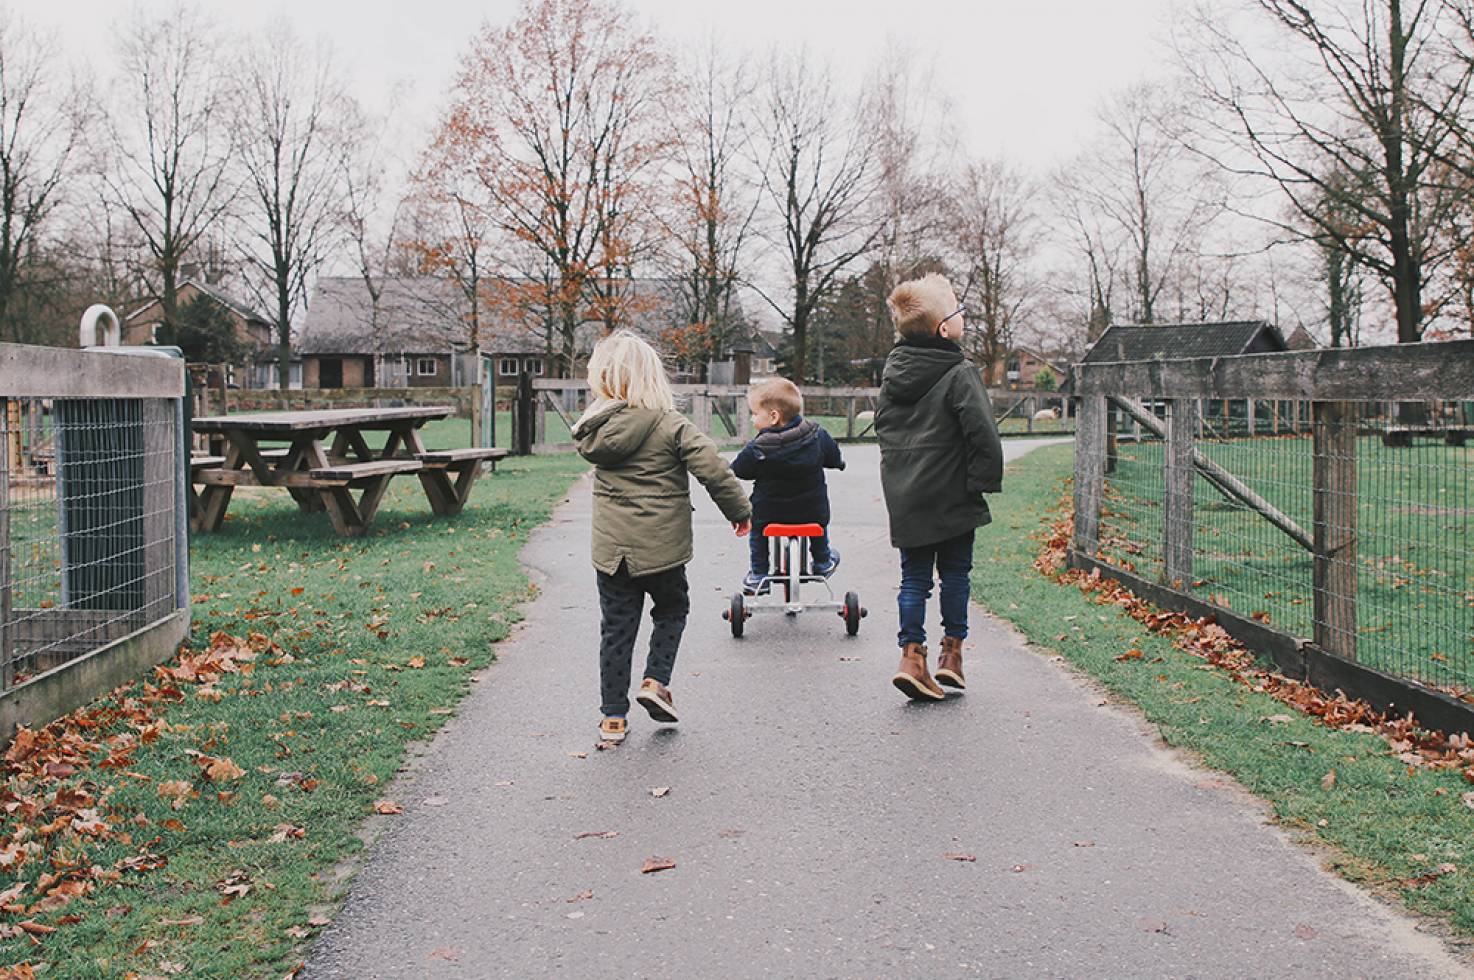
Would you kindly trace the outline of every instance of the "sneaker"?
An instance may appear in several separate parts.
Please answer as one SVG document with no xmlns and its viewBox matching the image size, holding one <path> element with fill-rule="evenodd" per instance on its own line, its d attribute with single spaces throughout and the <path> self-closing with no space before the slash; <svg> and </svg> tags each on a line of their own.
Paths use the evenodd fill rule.
<svg viewBox="0 0 1474 980">
<path fill-rule="evenodd" d="M 636 697 L 637 702 L 641 704 L 655 721 L 667 723 L 676 723 L 678 719 L 673 703 L 673 699 L 668 689 L 652 678 L 645 678 Z"/>
<path fill-rule="evenodd" d="M 757 595 L 768 594 L 770 590 L 770 583 L 767 576 L 753 572 L 749 572 L 744 577 L 742 583 L 742 589 L 745 595 Z"/>
<path fill-rule="evenodd" d="M 607 716 L 601 720 L 599 728 L 601 741 L 617 744 L 625 739 L 627 732 L 627 721 L 625 717 Z"/>
<path fill-rule="evenodd" d="M 839 566 L 841 558 L 839 551 L 831 547 L 830 552 L 830 560 L 828 563 L 814 566 L 813 573 L 827 579 L 832 576 Z"/>
</svg>

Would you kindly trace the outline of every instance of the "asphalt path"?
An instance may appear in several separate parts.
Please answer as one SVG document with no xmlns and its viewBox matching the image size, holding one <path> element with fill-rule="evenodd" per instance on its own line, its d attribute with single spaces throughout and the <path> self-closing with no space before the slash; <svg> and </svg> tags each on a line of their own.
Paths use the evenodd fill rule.
<svg viewBox="0 0 1474 980">
<path fill-rule="evenodd" d="M 1321 869 L 1319 858 L 1268 823 L 1263 808 L 1233 784 L 1163 748 L 1146 724 L 975 607 L 967 657 L 968 693 L 934 705 L 911 705 L 894 688 L 896 554 L 888 544 L 875 447 L 847 447 L 848 470 L 831 478 L 834 544 L 844 553 L 836 588 L 857 590 L 871 614 L 853 639 L 833 613 L 754 617 L 737 641 L 719 616 L 743 571 L 747 549 L 697 488 L 697 557 L 690 567 L 693 609 L 671 688 L 683 719 L 678 727 L 657 726 L 635 707 L 628 741 L 614 751 L 596 751 L 598 606 L 588 554 L 588 480 L 580 482 L 523 554 L 542 592 L 452 721 L 386 794 L 405 803 L 403 816 L 375 818 L 378 834 L 339 914 L 314 947 L 304 978 L 448 977 L 1445 977 L 1474 975 L 1411 920 Z M 676 862 L 669 871 L 640 872 L 652 856 Z M 1006 440 L 1010 459 L 1041 443 Z"/>
</svg>

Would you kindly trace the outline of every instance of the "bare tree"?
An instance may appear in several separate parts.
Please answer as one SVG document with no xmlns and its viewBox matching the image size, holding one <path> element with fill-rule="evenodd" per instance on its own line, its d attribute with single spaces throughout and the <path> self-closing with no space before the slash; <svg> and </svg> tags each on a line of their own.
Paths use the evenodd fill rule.
<svg viewBox="0 0 1474 980">
<path fill-rule="evenodd" d="M 60 200 L 67 180 L 79 160 L 82 133 L 87 120 L 88 98 L 78 87 L 57 79 L 59 57 L 54 40 L 39 33 L 5 8 L 0 8 L 0 337 L 16 341 L 35 341 L 37 326 L 27 314 L 27 294 L 51 278 L 42 259 L 44 227 Z"/>
<path fill-rule="evenodd" d="M 723 358 L 737 326 L 736 290 L 745 275 L 744 261 L 757 204 L 757 196 L 746 192 L 741 171 L 747 135 L 743 123 L 744 104 L 752 93 L 751 74 L 742 63 L 725 59 L 714 38 L 682 75 L 689 81 L 667 113 L 676 193 L 672 207 L 663 210 L 661 224 L 670 243 L 668 263 L 679 286 L 679 305 L 684 331 L 694 334 L 692 347 L 699 360 Z"/>
<path fill-rule="evenodd" d="M 196 8 L 180 2 L 161 15 L 150 15 L 139 8 L 123 31 L 120 62 L 110 123 L 117 152 L 115 166 L 104 169 L 103 180 L 109 198 L 133 226 L 147 251 L 151 285 L 157 290 L 165 322 L 173 325 L 178 315 L 178 290 L 182 265 L 204 235 L 216 226 L 232 203 L 237 187 L 231 168 L 233 128 L 227 118 L 230 76 L 223 63 L 215 29 Z"/>
<path fill-rule="evenodd" d="M 762 194 L 769 212 L 767 235 L 783 255 L 792 292 L 788 303 L 780 304 L 760 293 L 791 327 L 793 348 L 791 368 L 796 380 L 806 378 L 809 328 L 817 308 L 838 284 L 840 275 L 851 262 L 870 251 L 883 234 L 885 224 L 875 215 L 874 200 L 878 176 L 870 145 L 859 130 L 861 107 L 846 108 L 836 94 L 829 71 L 803 52 L 772 55 L 753 127 Z"/>
<path fill-rule="evenodd" d="M 1068 237 L 1083 273 L 1080 279 L 1072 272 L 1057 277 L 1067 304 L 1076 307 L 1075 315 L 1084 325 L 1084 342 L 1093 343 L 1116 319 L 1116 292 L 1126 251 L 1121 230 L 1095 207 L 1094 191 L 1087 169 L 1077 162 L 1060 167 L 1053 176 L 1050 196 L 1053 202 L 1052 211 L 1059 226 Z"/>
<path fill-rule="evenodd" d="M 1366 0 L 1354 4 L 1337 0 L 1246 0 L 1246 8 L 1258 15 L 1255 24 L 1288 45 L 1289 61 L 1270 61 L 1273 46 L 1250 42 L 1218 9 L 1201 8 L 1193 34 L 1183 42 L 1184 61 L 1206 105 L 1204 133 L 1221 138 L 1221 146 L 1204 148 L 1225 171 L 1277 189 L 1293 217 L 1260 216 L 1285 230 L 1340 250 L 1353 262 L 1378 274 L 1393 300 L 1400 343 L 1420 340 L 1426 319 L 1442 302 L 1425 295 L 1428 285 L 1461 245 L 1443 234 L 1464 193 L 1444 164 L 1457 157 L 1467 122 L 1474 60 L 1458 58 L 1446 42 L 1461 5 L 1443 0 Z"/>
<path fill-rule="evenodd" d="M 479 182 L 489 205 L 485 212 L 510 254 L 530 254 L 538 268 L 549 271 L 550 290 L 538 297 L 527 290 L 540 279 L 535 273 L 507 284 L 534 307 L 552 307 L 556 316 L 558 364 L 563 371 L 571 371 L 577 351 L 577 327 L 591 318 L 611 327 L 626 321 L 631 296 L 624 287 L 641 244 L 654 169 L 664 151 L 656 113 L 667 88 L 664 61 L 653 36 L 640 29 L 626 10 L 609 0 L 525 0 L 515 20 L 503 28 L 485 27 L 464 57 L 449 108 L 431 147 L 443 174 Z"/>
<path fill-rule="evenodd" d="M 239 141 L 238 158 L 247 178 L 242 218 L 246 231 L 245 257 L 260 276 L 265 296 L 277 318 L 278 378 L 281 388 L 289 388 L 292 314 L 305 299 L 307 282 L 332 249 L 342 242 L 345 193 L 343 177 L 355 136 L 347 127 L 358 117 L 353 103 L 340 83 L 326 48 L 308 49 L 280 23 L 252 41 L 239 67 L 242 89 L 234 119 Z"/>
<path fill-rule="evenodd" d="M 351 113 L 344 119 L 347 126 L 367 135 L 352 144 L 345 158 L 343 178 L 343 222 L 356 275 L 360 278 L 369 297 L 370 321 L 368 325 L 376 359 L 383 354 L 383 323 L 382 298 L 387 280 L 396 264 L 397 253 L 404 248 L 399 230 L 406 206 L 405 198 L 392 195 L 390 169 L 393 164 L 392 142 L 395 136 L 392 125 L 398 103 L 397 97 L 391 99 L 388 110 L 381 117 L 353 119 Z"/>
<path fill-rule="evenodd" d="M 989 384 L 999 383 L 998 368 L 1015 342 L 1016 329 L 1038 294 L 1031 265 L 1039 239 L 1035 207 L 1036 189 L 1032 182 L 1001 161 L 981 161 L 968 166 L 961 177 L 955 200 L 957 260 L 962 282 L 960 297 L 976 330 L 970 335 L 976 346 L 976 357 Z"/>
</svg>

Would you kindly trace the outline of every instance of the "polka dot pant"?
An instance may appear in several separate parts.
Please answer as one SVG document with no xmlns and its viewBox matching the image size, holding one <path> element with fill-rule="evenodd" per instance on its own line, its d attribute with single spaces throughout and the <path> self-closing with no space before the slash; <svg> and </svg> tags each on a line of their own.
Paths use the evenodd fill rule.
<svg viewBox="0 0 1474 980">
<path fill-rule="evenodd" d="M 629 711 L 632 660 L 646 594 L 650 595 L 652 630 L 644 675 L 668 686 L 689 611 L 689 590 L 684 566 L 647 576 L 630 576 L 622 563 L 615 575 L 596 572 L 601 611 L 600 665 L 602 713 L 606 715 L 624 715 Z"/>
</svg>

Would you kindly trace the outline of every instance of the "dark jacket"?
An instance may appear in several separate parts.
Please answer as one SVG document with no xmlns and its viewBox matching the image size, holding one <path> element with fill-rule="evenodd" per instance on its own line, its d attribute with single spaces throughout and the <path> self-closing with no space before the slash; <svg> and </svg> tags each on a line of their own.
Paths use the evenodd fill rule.
<svg viewBox="0 0 1474 980">
<path fill-rule="evenodd" d="M 729 521 L 737 522 L 749 518 L 751 510 L 742 487 L 724 464 L 713 442 L 678 412 L 630 407 L 622 401 L 612 402 L 577 423 L 572 434 L 581 455 L 595 466 L 593 476 L 592 557 L 596 569 L 614 575 L 622 562 L 631 576 L 649 575 L 688 563 L 692 556 L 692 510 L 688 472 L 702 483 Z"/>
<path fill-rule="evenodd" d="M 756 481 L 751 497 L 754 524 L 761 526 L 771 523 L 816 523 L 827 526 L 831 519 L 824 468 L 843 469 L 845 465 L 838 444 L 822 427 L 800 415 L 788 423 L 762 430 L 733 460 L 730 468 L 738 478 Z"/>
<path fill-rule="evenodd" d="M 919 343 L 903 341 L 892 348 L 885 365 L 874 425 L 881 451 L 882 485 L 889 515 L 892 545 L 900 549 L 936 544 L 988 523 L 991 518 L 982 493 L 1000 493 L 1004 456 L 981 375 L 952 341 L 931 340 Z"/>
</svg>

